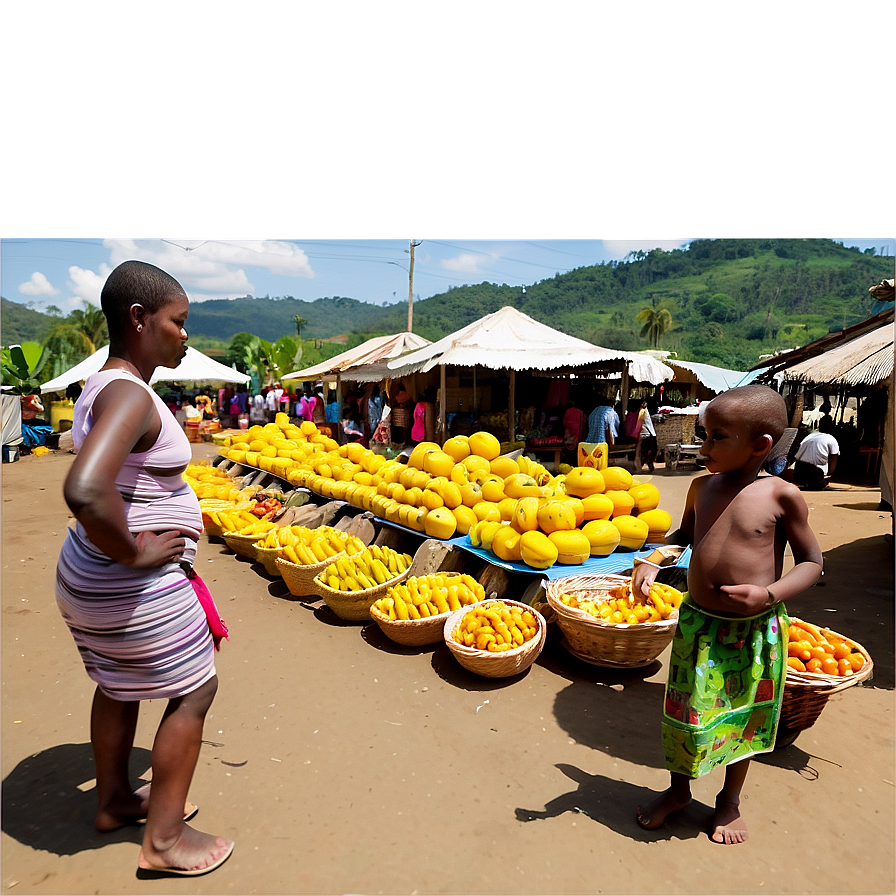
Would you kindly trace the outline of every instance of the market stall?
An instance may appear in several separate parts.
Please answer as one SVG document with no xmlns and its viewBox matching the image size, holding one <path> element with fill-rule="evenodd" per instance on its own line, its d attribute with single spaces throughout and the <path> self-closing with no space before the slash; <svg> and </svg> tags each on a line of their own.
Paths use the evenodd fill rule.
<svg viewBox="0 0 896 896">
<path fill-rule="evenodd" d="M 767 380 L 779 374 L 801 417 L 806 393 L 810 391 L 823 396 L 830 406 L 835 435 L 841 445 L 841 460 L 837 470 L 862 478 L 873 478 L 879 480 L 882 500 L 892 506 L 894 466 L 893 426 L 894 314 L 892 307 L 855 326 L 825 337 L 794 351 L 774 357 L 759 378 Z M 857 409 L 854 422 L 843 421 L 843 410 L 851 398 L 856 399 Z"/>
<path fill-rule="evenodd" d="M 622 397 L 626 403 L 631 381 L 656 385 L 672 379 L 673 371 L 663 363 L 645 354 L 603 348 L 556 330 L 531 318 L 514 308 L 506 306 L 435 342 L 388 364 L 393 376 L 398 377 L 417 372 L 439 371 L 441 400 L 438 408 L 442 440 L 448 436 L 447 418 L 451 399 L 448 386 L 448 368 L 472 369 L 474 373 L 480 368 L 487 370 L 492 380 L 497 371 L 507 371 L 507 400 L 502 409 L 506 409 L 508 431 L 506 440 L 514 442 L 517 405 L 517 374 L 523 371 L 547 373 L 559 377 L 588 372 L 619 373 Z M 474 393 L 483 385 L 474 379 Z"/>
</svg>

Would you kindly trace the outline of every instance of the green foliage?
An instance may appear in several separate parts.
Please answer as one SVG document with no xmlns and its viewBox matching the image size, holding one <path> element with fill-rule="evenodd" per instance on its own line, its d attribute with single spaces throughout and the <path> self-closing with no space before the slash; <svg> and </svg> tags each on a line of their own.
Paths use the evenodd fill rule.
<svg viewBox="0 0 896 896">
<path fill-rule="evenodd" d="M 30 395 L 39 392 L 40 383 L 36 377 L 38 371 L 29 364 L 22 345 L 13 345 L 9 347 L 3 347 L 0 351 L 0 364 L 2 364 L 2 385 L 9 387 L 12 393 L 22 395 Z M 39 360 L 37 366 L 41 365 Z"/>
</svg>

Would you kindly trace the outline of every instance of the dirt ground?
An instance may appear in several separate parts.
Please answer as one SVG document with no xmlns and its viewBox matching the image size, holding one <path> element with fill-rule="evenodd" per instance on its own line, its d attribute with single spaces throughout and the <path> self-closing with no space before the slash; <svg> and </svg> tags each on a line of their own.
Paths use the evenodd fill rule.
<svg viewBox="0 0 896 896">
<path fill-rule="evenodd" d="M 136 875 L 140 827 L 100 836 L 91 827 L 96 795 L 87 719 L 93 689 L 53 600 L 55 562 L 69 519 L 60 488 L 73 456 L 53 453 L 2 465 L 2 893 L 601 894 L 752 893 L 835 894 L 894 893 L 894 577 L 890 514 L 878 511 L 879 489 L 848 484 L 806 495 L 812 524 L 826 556 L 824 581 L 790 604 L 789 611 L 862 641 L 875 661 L 873 681 L 830 698 L 817 723 L 788 747 L 754 761 L 744 789 L 743 810 L 752 835 L 745 845 L 725 847 L 710 843 L 704 831 L 720 781 L 715 775 L 696 781 L 694 803 L 660 831 L 644 832 L 635 823 L 635 806 L 667 783 L 658 729 L 667 654 L 646 670 L 613 673 L 574 659 L 561 644 L 554 625 L 538 663 L 514 679 L 490 680 L 463 671 L 445 646 L 398 648 L 373 625 L 342 623 L 325 608 L 290 599 L 281 581 L 203 537 L 197 567 L 211 588 L 232 634 L 218 655 L 219 692 L 209 717 L 190 797 L 201 806 L 195 825 L 237 841 L 231 860 L 207 877 L 143 880 Z M 143 708 L 132 765 L 135 779 L 149 768 L 152 737 L 164 705 L 156 700 Z M 658 471 L 663 507 L 678 519 L 692 473 Z M 196 459 L 211 456 L 210 446 L 197 445 Z"/>
</svg>

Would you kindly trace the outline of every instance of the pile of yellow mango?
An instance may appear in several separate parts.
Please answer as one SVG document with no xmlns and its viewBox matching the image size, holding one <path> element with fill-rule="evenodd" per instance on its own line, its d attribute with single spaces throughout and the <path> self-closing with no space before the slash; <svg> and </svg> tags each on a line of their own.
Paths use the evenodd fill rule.
<svg viewBox="0 0 896 896">
<path fill-rule="evenodd" d="M 314 423 L 290 424 L 286 415 L 278 415 L 277 422 L 253 427 L 228 439 L 220 452 L 233 461 L 256 466 L 327 497 L 344 500 L 376 515 L 441 540 L 464 535 L 502 559 L 543 570 L 556 562 L 576 565 L 591 556 L 604 556 L 615 550 L 638 550 L 648 541 L 659 541 L 671 525 L 671 516 L 659 508 L 659 491 L 650 483 L 635 482 L 626 469 L 607 465 L 606 449 L 598 454 L 597 468 L 577 467 L 556 475 L 522 455 L 518 460 L 500 455 L 499 439 L 485 431 L 453 437 L 442 446 L 424 441 L 414 447 L 406 464 L 385 458 L 355 442 L 342 445 L 319 433 Z"/>
<path fill-rule="evenodd" d="M 374 603 L 375 608 L 390 620 L 414 620 L 444 614 L 485 599 L 485 588 L 468 574 L 450 575 L 443 573 L 435 573 L 422 576 L 409 577 L 405 582 L 390 587 L 385 596 Z"/>
<path fill-rule="evenodd" d="M 260 548 L 278 550 L 281 557 L 291 563 L 304 566 L 313 566 L 341 553 L 355 554 L 364 550 L 366 546 L 360 538 L 333 527 L 323 526 L 312 529 L 298 525 L 279 527 L 275 525 L 255 545 Z"/>
<path fill-rule="evenodd" d="M 633 594 L 630 580 L 614 587 L 606 597 L 580 597 L 575 594 L 561 594 L 559 600 L 566 605 L 584 611 L 606 623 L 630 625 L 671 619 L 675 614 L 683 599 L 683 593 L 669 585 L 657 582 L 652 583 L 647 599 L 640 594 Z"/>
<path fill-rule="evenodd" d="M 531 612 L 498 600 L 476 605 L 466 612 L 452 634 L 454 641 L 476 649 L 492 652 L 504 652 L 522 646 L 538 634 L 538 624 L 536 618 Z"/>
<path fill-rule="evenodd" d="M 407 570 L 413 559 L 408 553 L 400 553 L 386 546 L 373 545 L 357 552 L 340 557 L 320 572 L 316 580 L 335 591 L 352 592 L 372 589 L 395 578 Z"/>
</svg>

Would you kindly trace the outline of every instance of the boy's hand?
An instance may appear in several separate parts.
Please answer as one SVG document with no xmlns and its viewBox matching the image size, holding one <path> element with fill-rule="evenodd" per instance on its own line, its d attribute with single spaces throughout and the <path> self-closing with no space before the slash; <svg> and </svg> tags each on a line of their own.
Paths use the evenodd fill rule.
<svg viewBox="0 0 896 896">
<path fill-rule="evenodd" d="M 768 608 L 769 591 L 766 587 L 752 584 L 744 584 L 740 585 L 720 585 L 718 590 L 723 592 L 731 601 L 733 611 L 746 616 L 755 615 Z"/>
<path fill-rule="evenodd" d="M 645 598 L 649 596 L 650 589 L 656 579 L 659 569 L 658 567 L 647 563 L 635 563 L 632 575 L 632 584 L 631 586 L 633 595 L 640 593 Z"/>
</svg>

